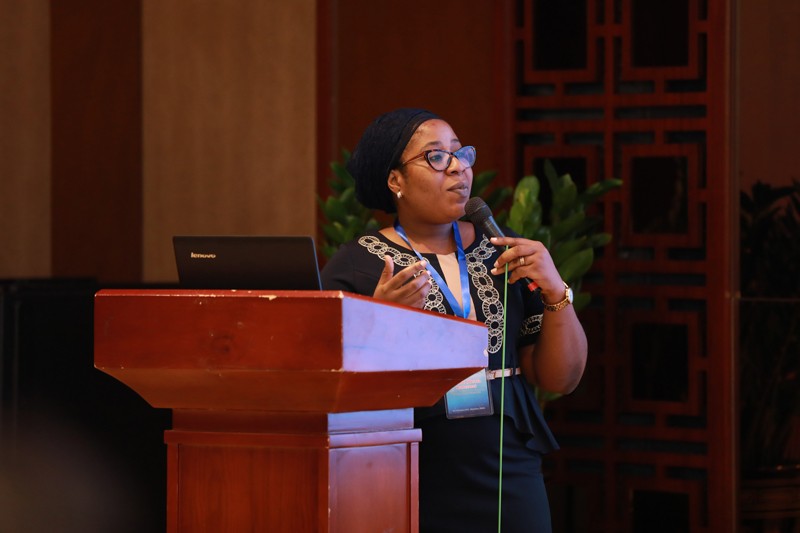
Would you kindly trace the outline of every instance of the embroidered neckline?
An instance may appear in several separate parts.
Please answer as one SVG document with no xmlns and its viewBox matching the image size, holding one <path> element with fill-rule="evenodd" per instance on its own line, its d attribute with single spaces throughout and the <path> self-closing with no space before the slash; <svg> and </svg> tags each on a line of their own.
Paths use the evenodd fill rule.
<svg viewBox="0 0 800 533">
<path fill-rule="evenodd" d="M 490 274 L 484 262 L 496 252 L 485 234 L 477 245 L 473 244 L 465 252 L 468 270 L 472 283 L 476 287 L 478 299 L 475 306 L 480 306 L 488 332 L 488 353 L 495 354 L 502 348 L 502 329 L 503 307 L 499 292 L 495 287 Z M 358 243 L 371 253 L 379 257 L 390 256 L 396 265 L 404 268 L 414 263 L 418 260 L 413 254 L 404 252 L 386 243 L 374 235 L 367 235 L 359 238 Z M 437 284 L 434 282 L 427 298 L 424 308 L 447 314 L 443 296 Z"/>
</svg>

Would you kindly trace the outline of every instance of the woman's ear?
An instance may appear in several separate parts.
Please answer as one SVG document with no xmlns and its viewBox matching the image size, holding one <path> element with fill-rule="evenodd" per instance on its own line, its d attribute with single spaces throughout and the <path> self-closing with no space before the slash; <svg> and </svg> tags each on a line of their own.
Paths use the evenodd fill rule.
<svg viewBox="0 0 800 533">
<path fill-rule="evenodd" d="M 401 189 L 402 191 L 401 182 L 403 177 L 400 172 L 396 170 L 392 170 L 389 175 L 387 179 L 387 183 L 388 187 L 395 196 Z"/>
</svg>

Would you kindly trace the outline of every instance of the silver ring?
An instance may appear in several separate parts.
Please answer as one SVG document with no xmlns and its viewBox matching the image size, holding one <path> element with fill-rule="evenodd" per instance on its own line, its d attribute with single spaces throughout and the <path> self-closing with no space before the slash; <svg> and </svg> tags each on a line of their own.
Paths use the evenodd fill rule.
<svg viewBox="0 0 800 533">
<path fill-rule="evenodd" d="M 519 261 L 520 265 L 524 265 L 525 263 L 524 256 L 520 256 L 519 259 Z"/>
</svg>

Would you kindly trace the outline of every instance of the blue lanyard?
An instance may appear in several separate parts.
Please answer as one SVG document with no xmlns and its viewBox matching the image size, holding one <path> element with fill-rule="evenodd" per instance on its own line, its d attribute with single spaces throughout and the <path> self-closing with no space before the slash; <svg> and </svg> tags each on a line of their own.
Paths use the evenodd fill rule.
<svg viewBox="0 0 800 533">
<path fill-rule="evenodd" d="M 467 264 L 460 234 L 456 220 L 453 223 L 453 229 L 457 250 L 457 257 L 459 268 L 462 296 L 463 310 L 453 294 L 442 277 L 430 263 L 426 260 L 426 268 L 439 287 L 456 315 L 465 318 L 469 317 L 471 305 Z M 425 259 L 413 248 L 404 230 L 397 219 L 394 222 L 394 229 L 421 261 Z"/>
</svg>

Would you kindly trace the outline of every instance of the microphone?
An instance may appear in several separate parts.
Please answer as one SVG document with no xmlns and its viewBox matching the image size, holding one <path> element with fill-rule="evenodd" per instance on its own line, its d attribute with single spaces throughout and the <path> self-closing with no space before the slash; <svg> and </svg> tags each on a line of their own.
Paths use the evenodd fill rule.
<svg viewBox="0 0 800 533">
<path fill-rule="evenodd" d="M 491 210 L 481 197 L 472 197 L 467 202 L 465 206 L 465 211 L 466 215 L 471 222 L 479 227 L 490 237 L 496 237 L 500 238 L 505 236 L 493 217 Z M 541 290 L 536 282 L 526 277 L 521 278 L 526 284 L 528 289 L 532 292 Z M 497 247 L 500 252 L 505 251 Z"/>
</svg>

